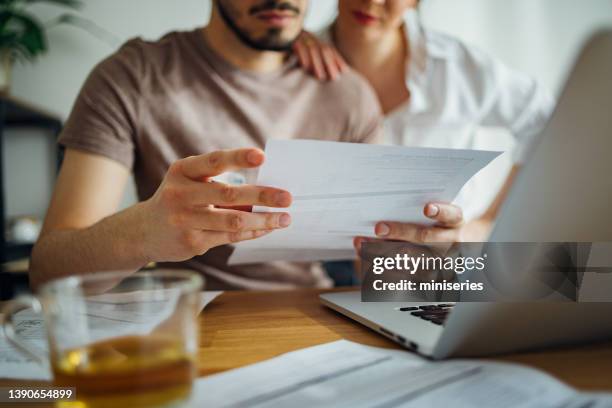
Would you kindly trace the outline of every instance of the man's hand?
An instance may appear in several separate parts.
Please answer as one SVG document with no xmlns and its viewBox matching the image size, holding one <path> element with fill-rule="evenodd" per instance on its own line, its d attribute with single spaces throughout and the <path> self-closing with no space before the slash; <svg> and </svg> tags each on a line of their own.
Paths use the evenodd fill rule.
<svg viewBox="0 0 612 408">
<path fill-rule="evenodd" d="M 287 227 L 292 222 L 288 213 L 252 213 L 229 208 L 257 205 L 271 207 L 288 207 L 292 200 L 290 193 L 279 189 L 249 185 L 233 186 L 211 181 L 209 178 L 225 172 L 245 168 L 259 167 L 264 161 L 263 151 L 256 149 L 237 149 L 239 150 L 219 151 L 204 155 L 188 157 L 172 164 L 156 193 L 141 205 L 144 237 L 143 255 L 150 261 L 182 261 L 207 252 L 211 248 L 225 244 L 258 238 L 276 229 Z"/>
<path fill-rule="evenodd" d="M 462 227 L 464 224 L 463 212 L 459 207 L 452 204 L 436 203 L 428 203 L 424 208 L 423 214 L 427 217 L 437 222 L 432 226 L 416 224 L 385 221 L 376 224 L 375 231 L 376 236 L 384 239 L 406 241 L 418 244 L 425 243 L 429 243 L 444 242 L 448 243 L 462 241 Z"/>
<path fill-rule="evenodd" d="M 415 244 L 467 242 L 478 242 L 486 240 L 490 231 L 494 219 L 488 216 L 466 223 L 465 224 L 461 208 L 452 204 L 442 203 L 427 203 L 424 208 L 424 215 L 437 223 L 431 226 L 419 224 L 406 223 L 386 221 L 378 222 L 375 227 L 375 234 L 379 239 L 356 237 L 353 242 L 359 254 L 363 241 L 378 241 L 382 240 L 403 241 Z"/>
</svg>

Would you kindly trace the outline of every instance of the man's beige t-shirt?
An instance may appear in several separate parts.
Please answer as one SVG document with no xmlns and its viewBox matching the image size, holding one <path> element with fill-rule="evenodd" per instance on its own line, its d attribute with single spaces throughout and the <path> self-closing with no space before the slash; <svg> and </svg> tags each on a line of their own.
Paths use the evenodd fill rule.
<svg viewBox="0 0 612 408">
<path fill-rule="evenodd" d="M 59 140 L 66 147 L 106 156 L 133 170 L 140 201 L 152 196 L 160 184 L 170 164 L 181 158 L 226 149 L 253 147 L 263 148 L 268 139 L 314 139 L 353 142 L 373 142 L 380 135 L 381 113 L 375 94 L 362 78 L 351 71 L 332 82 L 321 82 L 304 72 L 292 56 L 279 71 L 264 74 L 241 70 L 224 60 L 208 46 L 200 28 L 189 32 L 174 32 L 153 43 L 135 39 L 128 42 L 117 52 L 99 64 L 90 75 L 82 89 Z M 306 286 L 323 287 L 331 283 L 319 264 L 281 262 L 230 267 L 225 263 L 233 248 L 224 245 L 185 263 L 230 287 L 268 289 Z M 248 181 L 254 182 L 254 174 L 247 174 Z"/>
</svg>

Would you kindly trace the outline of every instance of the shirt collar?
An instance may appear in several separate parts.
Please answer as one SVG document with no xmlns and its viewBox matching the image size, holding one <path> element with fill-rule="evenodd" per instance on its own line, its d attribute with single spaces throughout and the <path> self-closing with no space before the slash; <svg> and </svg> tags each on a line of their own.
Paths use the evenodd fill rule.
<svg viewBox="0 0 612 408">
<path fill-rule="evenodd" d="M 411 9 L 406 12 L 404 19 L 404 31 L 410 52 L 410 71 L 415 74 L 420 75 L 426 71 L 427 66 L 428 48 L 426 36 L 425 32 L 421 24 L 417 9 Z"/>
</svg>

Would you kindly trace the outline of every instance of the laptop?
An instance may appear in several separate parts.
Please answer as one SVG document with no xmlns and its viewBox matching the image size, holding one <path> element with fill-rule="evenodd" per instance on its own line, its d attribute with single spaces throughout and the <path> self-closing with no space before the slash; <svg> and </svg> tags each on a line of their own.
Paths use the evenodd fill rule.
<svg viewBox="0 0 612 408">
<path fill-rule="evenodd" d="M 591 38 L 580 55 L 550 121 L 530 153 L 500 212 L 489 242 L 612 242 L 612 110 L 612 31 L 602 31 Z M 320 295 L 323 304 L 372 329 L 405 347 L 433 359 L 461 356 L 479 356 L 612 338 L 612 302 L 592 303 L 561 302 L 539 303 L 420 303 L 362 302 L 359 291 Z M 612 294 L 612 281 L 608 280 L 607 293 Z"/>
</svg>

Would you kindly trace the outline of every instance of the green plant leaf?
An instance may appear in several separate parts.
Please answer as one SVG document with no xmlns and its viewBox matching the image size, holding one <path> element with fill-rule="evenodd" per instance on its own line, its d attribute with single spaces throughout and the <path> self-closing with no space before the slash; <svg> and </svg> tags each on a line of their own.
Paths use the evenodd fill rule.
<svg viewBox="0 0 612 408">
<path fill-rule="evenodd" d="M 46 37 L 44 31 L 39 29 L 38 27 L 30 26 L 24 31 L 20 41 L 33 55 L 36 55 L 47 51 L 47 44 Z"/>
<path fill-rule="evenodd" d="M 10 7 L 14 5 L 18 0 L 0 0 L 0 7 L 4 8 L 6 7 Z"/>
<path fill-rule="evenodd" d="M 7 50 L 13 50 L 18 54 L 22 54 L 29 58 L 33 58 L 47 50 L 47 43 L 43 25 L 33 16 L 24 12 L 10 11 L 12 12 L 0 12 L 0 24 L 3 24 L 3 28 L 0 32 L 0 48 Z"/>
<path fill-rule="evenodd" d="M 55 4 L 55 5 L 67 7 L 75 9 L 82 7 L 83 3 L 81 0 L 18 0 L 27 5 L 30 5 L 36 3 L 44 3 Z M 16 0 L 11 0 L 14 1 Z"/>
<path fill-rule="evenodd" d="M 29 50 L 21 44 L 17 44 L 15 47 L 10 50 L 10 52 L 12 56 L 13 61 L 26 62 L 24 61 L 32 62 L 36 59 L 36 55 L 31 54 Z"/>
<path fill-rule="evenodd" d="M 0 11 L 0 33 L 4 33 L 6 29 L 6 27 L 13 15 L 13 13 L 12 12 L 4 11 Z"/>
</svg>

